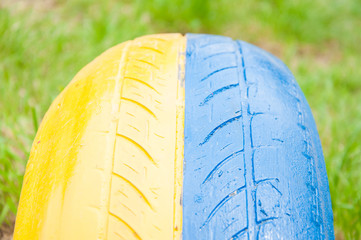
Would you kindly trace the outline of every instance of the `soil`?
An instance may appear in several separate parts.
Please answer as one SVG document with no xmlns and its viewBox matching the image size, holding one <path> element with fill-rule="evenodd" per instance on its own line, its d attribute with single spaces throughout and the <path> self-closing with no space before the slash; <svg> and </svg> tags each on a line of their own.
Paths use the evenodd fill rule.
<svg viewBox="0 0 361 240">
<path fill-rule="evenodd" d="M 9 224 L 5 224 L 1 226 L 0 227 L 0 240 L 12 240 L 13 231 L 14 225 L 14 223 Z"/>
</svg>

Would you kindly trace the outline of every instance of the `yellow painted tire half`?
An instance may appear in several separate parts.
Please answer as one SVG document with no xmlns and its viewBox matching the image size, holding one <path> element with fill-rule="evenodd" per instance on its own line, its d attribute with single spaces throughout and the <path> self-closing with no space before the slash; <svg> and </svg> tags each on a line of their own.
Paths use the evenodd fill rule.
<svg viewBox="0 0 361 240">
<path fill-rule="evenodd" d="M 167 34 L 142 37 L 113 47 L 98 57 L 79 72 L 72 81 L 53 103 L 44 118 L 34 141 L 27 167 L 17 218 L 14 239 L 65 239 L 69 240 L 92 239 L 179 239 L 181 226 L 180 188 L 182 183 L 184 90 L 182 84 L 185 38 L 179 34 Z"/>
</svg>

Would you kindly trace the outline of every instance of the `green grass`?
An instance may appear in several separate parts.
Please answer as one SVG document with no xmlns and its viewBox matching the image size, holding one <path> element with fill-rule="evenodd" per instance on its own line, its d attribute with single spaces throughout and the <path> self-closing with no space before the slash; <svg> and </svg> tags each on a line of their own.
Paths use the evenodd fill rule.
<svg viewBox="0 0 361 240">
<path fill-rule="evenodd" d="M 98 1 L 91 3 L 85 0 L 61 1 L 19 1 L 4 0 L 0 6 L 0 223 L 9 221 L 15 213 L 21 187 L 22 177 L 32 141 L 42 117 L 54 98 L 83 66 L 106 49 L 120 42 L 146 34 L 161 32 L 201 32 L 225 35 L 251 42 L 262 47 L 280 57 L 291 69 L 308 99 L 315 117 L 323 146 L 329 179 L 337 235 L 338 239 L 361 239 L 361 233 L 361 53 L 361 2 L 350 0 L 306 0 L 284 1 L 279 0 L 247 1 L 176 0 Z"/>
</svg>

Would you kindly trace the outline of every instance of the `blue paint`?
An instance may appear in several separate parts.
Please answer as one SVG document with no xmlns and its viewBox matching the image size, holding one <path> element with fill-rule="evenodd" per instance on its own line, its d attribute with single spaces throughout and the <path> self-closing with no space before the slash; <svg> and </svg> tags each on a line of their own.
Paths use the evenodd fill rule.
<svg viewBox="0 0 361 240">
<path fill-rule="evenodd" d="M 278 59 L 264 51 L 247 43 L 220 36 L 187 34 L 185 86 L 186 95 L 185 102 L 184 180 L 183 189 L 183 239 L 318 239 L 334 239 L 333 220 L 327 177 L 320 143 L 316 127 L 309 107 L 301 91 L 287 67 Z"/>
</svg>

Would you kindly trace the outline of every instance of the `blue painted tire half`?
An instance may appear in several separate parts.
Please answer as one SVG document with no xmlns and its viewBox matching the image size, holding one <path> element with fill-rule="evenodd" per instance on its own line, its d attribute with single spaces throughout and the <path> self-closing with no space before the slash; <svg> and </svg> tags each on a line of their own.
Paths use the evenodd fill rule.
<svg viewBox="0 0 361 240">
<path fill-rule="evenodd" d="M 332 211 L 326 171 L 320 142 L 312 114 L 304 96 L 290 71 L 281 61 L 270 54 L 250 44 L 220 36 L 188 34 L 187 41 L 185 79 L 184 170 L 183 199 L 183 239 L 334 239 Z"/>
</svg>

